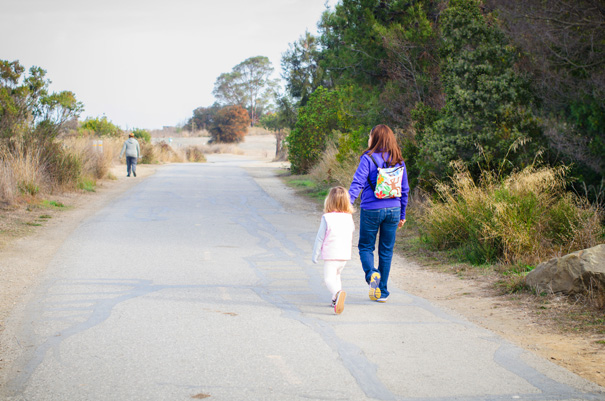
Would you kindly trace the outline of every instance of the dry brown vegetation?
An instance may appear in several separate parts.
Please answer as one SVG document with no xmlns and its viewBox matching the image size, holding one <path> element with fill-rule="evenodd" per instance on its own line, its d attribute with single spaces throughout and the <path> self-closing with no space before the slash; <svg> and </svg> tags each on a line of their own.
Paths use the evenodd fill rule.
<svg viewBox="0 0 605 401">
<path fill-rule="evenodd" d="M 203 154 L 224 154 L 226 153 L 238 155 L 243 155 L 244 151 L 239 148 L 236 144 L 208 144 L 206 145 L 201 145 L 197 147 Z"/>
<path fill-rule="evenodd" d="M 534 265 L 544 260 L 594 246 L 603 241 L 602 215 L 597 207 L 590 204 L 587 200 L 566 191 L 566 167 L 526 168 L 502 179 L 492 172 L 484 171 L 480 182 L 475 182 L 468 171 L 460 164 L 456 164 L 456 173 L 449 183 L 441 183 L 436 186 L 439 200 L 427 200 L 420 209 L 419 218 L 422 234 L 429 243 L 441 249 L 456 249 L 465 255 L 462 259 L 477 264 L 500 262 L 509 265 Z"/>
<path fill-rule="evenodd" d="M 337 160 L 338 150 L 337 146 L 333 143 L 329 143 L 317 164 L 311 169 L 309 176 L 313 181 L 330 185 L 335 184 L 348 188 L 352 180 L 353 174 L 359 161 L 358 157 L 352 157 L 341 162 Z"/>
<path fill-rule="evenodd" d="M 98 179 L 110 178 L 110 168 L 121 162 L 119 158 L 123 140 L 118 138 L 74 137 L 67 137 L 51 143 L 38 144 L 34 142 L 25 143 L 22 139 L 6 142 L 0 146 L 0 201 L 7 205 L 18 202 L 20 198 L 41 196 L 68 191 L 79 190 L 93 191 Z M 142 163 L 152 164 L 178 162 L 204 162 L 205 158 L 201 148 L 193 146 L 176 150 L 164 143 L 154 145 L 141 141 Z"/>
</svg>

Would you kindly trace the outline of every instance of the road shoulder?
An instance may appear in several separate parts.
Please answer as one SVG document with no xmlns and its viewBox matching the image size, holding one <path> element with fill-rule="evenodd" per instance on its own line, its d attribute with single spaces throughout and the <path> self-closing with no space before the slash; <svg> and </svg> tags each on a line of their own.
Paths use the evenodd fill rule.
<svg viewBox="0 0 605 401">
<path fill-rule="evenodd" d="M 123 172 L 125 166 L 115 166 L 111 172 L 118 178 L 114 180 L 99 180 L 95 192 L 83 192 L 49 195 L 49 198 L 66 206 L 60 209 L 42 209 L 30 208 L 25 212 L 13 209 L 12 213 L 33 213 L 33 218 L 44 216 L 43 222 L 20 234 L 16 237 L 6 238 L 0 251 L 0 320 L 0 385 L 5 382 L 10 364 L 20 356 L 21 348 L 13 332 L 21 325 L 11 316 L 21 316 L 18 312 L 24 308 L 42 279 L 48 265 L 67 237 L 87 218 L 93 215 L 111 201 L 156 172 L 157 166 L 140 165 L 136 168 L 139 176 L 127 178 Z"/>
</svg>

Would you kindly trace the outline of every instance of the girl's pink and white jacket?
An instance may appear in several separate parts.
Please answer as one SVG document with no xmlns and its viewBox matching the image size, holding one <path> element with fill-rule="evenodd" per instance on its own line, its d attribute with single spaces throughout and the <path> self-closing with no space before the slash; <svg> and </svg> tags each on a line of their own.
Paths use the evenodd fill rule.
<svg viewBox="0 0 605 401">
<path fill-rule="evenodd" d="M 333 213 L 327 213 L 322 216 L 321 223 L 316 238 L 313 251 L 312 258 L 313 263 L 317 263 L 320 253 L 323 260 L 351 260 L 352 239 L 355 228 L 352 215 L 348 213 L 331 212 Z"/>
</svg>

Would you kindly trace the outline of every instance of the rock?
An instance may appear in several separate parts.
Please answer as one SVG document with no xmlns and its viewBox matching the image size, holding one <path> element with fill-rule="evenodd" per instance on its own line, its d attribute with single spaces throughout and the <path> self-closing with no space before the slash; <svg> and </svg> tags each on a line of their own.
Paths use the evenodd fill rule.
<svg viewBox="0 0 605 401">
<path fill-rule="evenodd" d="M 554 258 L 546 262 L 540 264 L 526 276 L 525 283 L 539 292 L 543 292 L 562 293 L 567 295 L 576 294 L 584 294 L 590 291 L 596 291 L 600 292 L 602 296 L 605 295 L 605 244 L 601 244 L 594 247 L 569 254 L 559 258 Z"/>
</svg>

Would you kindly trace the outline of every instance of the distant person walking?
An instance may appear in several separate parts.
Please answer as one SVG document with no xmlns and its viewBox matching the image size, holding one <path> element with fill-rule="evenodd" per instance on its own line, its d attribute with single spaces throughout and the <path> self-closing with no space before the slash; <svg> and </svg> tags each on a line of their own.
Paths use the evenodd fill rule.
<svg viewBox="0 0 605 401">
<path fill-rule="evenodd" d="M 130 177 L 131 173 L 136 177 L 136 167 L 138 159 L 141 157 L 140 153 L 140 147 L 138 141 L 134 138 L 134 134 L 130 133 L 128 139 L 124 143 L 120 155 L 120 159 L 124 154 L 126 155 L 127 177 Z"/>
<path fill-rule="evenodd" d="M 397 229 L 403 227 L 405 220 L 409 189 L 406 169 L 399 146 L 391 129 L 387 126 L 382 124 L 374 127 L 370 132 L 367 149 L 363 153 L 349 189 L 349 193 L 352 204 L 361 195 L 360 227 L 358 249 L 366 281 L 369 285 L 369 299 L 385 303 L 389 295 L 387 286 L 395 242 Z M 386 182 L 383 177 L 378 181 L 379 169 L 390 167 L 401 167 L 393 169 L 395 174 L 399 174 L 399 182 Z M 374 266 L 374 253 L 378 235 L 378 269 Z M 382 188 L 386 185 L 388 191 L 379 193 L 379 198 L 375 193 L 377 183 Z"/>
<path fill-rule="evenodd" d="M 324 281 L 332 296 L 332 305 L 336 314 L 340 314 L 343 310 L 346 297 L 346 292 L 342 290 L 341 273 L 347 261 L 351 259 L 352 237 L 355 229 L 352 214 L 354 210 L 352 206 L 346 188 L 338 186 L 331 189 L 324 202 L 324 211 L 314 245 L 312 257 L 312 262 L 317 264 L 320 254 L 324 262 Z"/>
</svg>

